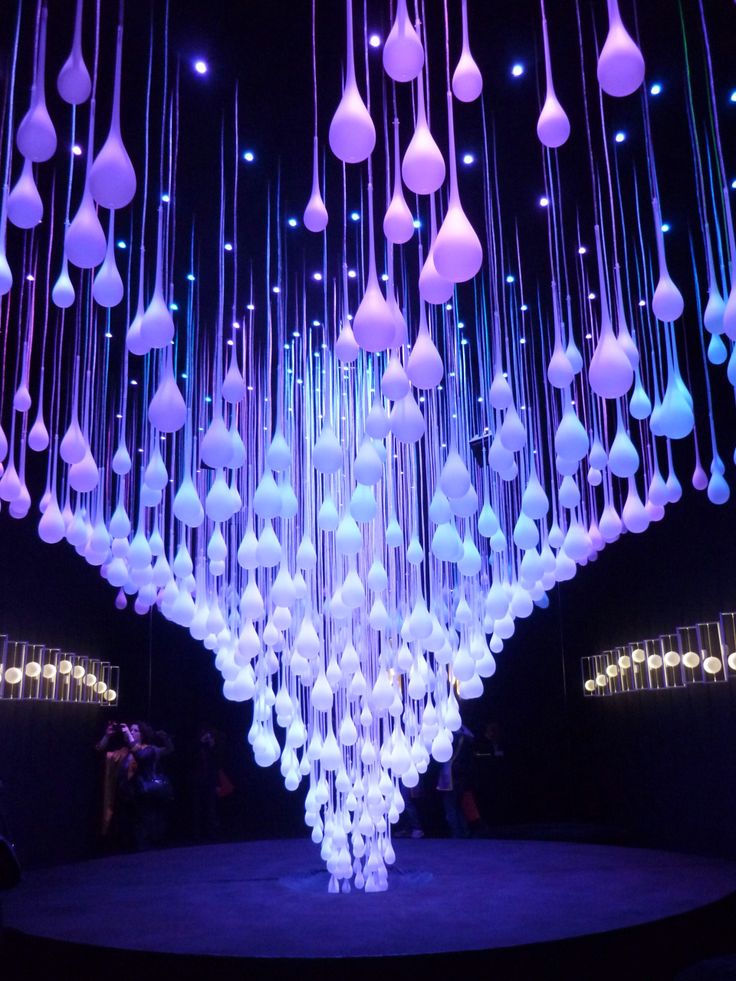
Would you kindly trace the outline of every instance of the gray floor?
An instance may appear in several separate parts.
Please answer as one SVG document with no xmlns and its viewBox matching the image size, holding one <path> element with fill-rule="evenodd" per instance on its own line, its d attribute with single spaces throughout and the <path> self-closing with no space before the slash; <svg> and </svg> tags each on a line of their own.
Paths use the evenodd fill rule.
<svg viewBox="0 0 736 981">
<path fill-rule="evenodd" d="M 37 936 L 117 948 L 241 957 L 329 957 L 414 954 L 498 948 L 570 938 L 643 924 L 704 906 L 736 891 L 736 863 L 649 850 L 555 842 L 427 840 L 396 842 L 397 859 L 385 894 L 327 894 L 327 878 L 316 848 L 307 840 L 255 842 L 169 850 L 116 857 L 28 873 L 21 886 L 3 897 L 5 925 Z"/>
</svg>

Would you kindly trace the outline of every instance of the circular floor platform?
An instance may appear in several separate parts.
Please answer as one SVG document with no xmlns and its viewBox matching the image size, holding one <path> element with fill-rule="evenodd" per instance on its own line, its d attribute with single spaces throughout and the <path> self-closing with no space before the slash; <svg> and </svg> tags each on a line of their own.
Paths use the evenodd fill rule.
<svg viewBox="0 0 736 981">
<path fill-rule="evenodd" d="M 120 856 L 27 873 L 21 886 L 3 897 L 5 926 L 24 935 L 93 947 L 227 958 L 284 958 L 313 959 L 390 957 L 487 950 L 549 943 L 633 928 L 700 910 L 736 892 L 736 864 L 707 858 L 650 850 L 553 842 L 436 840 L 396 841 L 397 862 L 390 874 L 389 891 L 378 894 L 329 894 L 317 848 L 307 840 L 255 842 L 175 849 Z"/>
</svg>

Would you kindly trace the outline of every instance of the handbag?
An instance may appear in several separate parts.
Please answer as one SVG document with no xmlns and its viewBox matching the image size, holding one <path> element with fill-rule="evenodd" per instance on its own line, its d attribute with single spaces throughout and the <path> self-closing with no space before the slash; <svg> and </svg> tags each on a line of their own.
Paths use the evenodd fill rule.
<svg viewBox="0 0 736 981">
<path fill-rule="evenodd" d="M 168 801 L 173 799 L 173 788 L 167 774 L 159 773 L 155 768 L 149 777 L 137 776 L 138 788 L 138 795 L 147 800 Z"/>
</svg>

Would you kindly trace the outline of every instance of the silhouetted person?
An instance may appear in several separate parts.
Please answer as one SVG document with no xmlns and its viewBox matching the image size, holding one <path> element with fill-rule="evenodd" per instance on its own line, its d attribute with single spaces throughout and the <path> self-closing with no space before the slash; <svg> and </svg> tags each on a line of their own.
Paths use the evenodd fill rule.
<svg viewBox="0 0 736 981">
<path fill-rule="evenodd" d="M 121 730 L 127 742 L 129 752 L 119 772 L 118 788 L 117 823 L 121 844 L 127 849 L 144 850 L 162 843 L 165 838 L 168 826 L 169 807 L 173 796 L 170 782 L 167 775 L 159 768 L 159 761 L 173 751 L 173 745 L 168 735 L 162 730 L 155 733 L 146 722 L 136 722 L 129 726 L 122 724 Z"/>
</svg>

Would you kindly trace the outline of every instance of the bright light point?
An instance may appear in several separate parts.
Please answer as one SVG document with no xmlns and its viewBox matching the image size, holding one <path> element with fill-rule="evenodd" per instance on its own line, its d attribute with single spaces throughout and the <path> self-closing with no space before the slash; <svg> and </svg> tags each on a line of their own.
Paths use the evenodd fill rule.
<svg viewBox="0 0 736 981">
<path fill-rule="evenodd" d="M 207 394 L 204 398 L 205 403 L 210 403 L 212 402 L 212 398 L 208 395 Z"/>
<path fill-rule="evenodd" d="M 272 292 L 277 294 L 280 293 L 280 287 L 277 285 L 272 288 Z"/>
<path fill-rule="evenodd" d="M 203 59 L 199 59 L 194 62 L 194 69 L 197 74 L 201 75 L 205 75 L 208 70 L 208 65 Z"/>
<path fill-rule="evenodd" d="M 731 188 L 735 190 L 736 190 L 736 179 L 734 179 L 731 183 Z"/>
<path fill-rule="evenodd" d="M 448 311 L 452 311 L 452 305 L 451 303 L 447 303 L 445 307 L 446 310 Z"/>
<path fill-rule="evenodd" d="M 528 310 L 528 306 L 526 304 L 522 304 L 520 307 L 520 309 L 522 312 L 526 312 Z"/>
<path fill-rule="evenodd" d="M 521 337 L 519 343 L 523 345 L 524 344 L 526 343 L 525 338 L 523 337 Z"/>
<path fill-rule="evenodd" d="M 165 193 L 161 195 L 161 201 L 164 203 L 169 203 L 170 201 L 170 196 L 166 193 Z"/>
<path fill-rule="evenodd" d="M 178 311 L 178 304 L 174 302 L 173 302 L 171 303 L 170 304 L 170 310 L 174 312 Z"/>
<path fill-rule="evenodd" d="M 248 304 L 246 308 L 249 311 L 253 311 L 255 308 L 256 307 L 252 304 Z"/>
<path fill-rule="evenodd" d="M 388 274 L 385 273 L 381 275 L 381 279 L 383 282 L 387 282 L 389 277 L 388 278 Z"/>
<path fill-rule="evenodd" d="M 639 307 L 645 307 L 646 305 L 646 301 L 642 299 L 641 299 L 638 304 Z"/>
<path fill-rule="evenodd" d="M 515 277 L 510 274 L 506 276 L 506 283 L 509 284 L 513 284 L 515 281 Z"/>
<path fill-rule="evenodd" d="M 314 327 L 318 327 L 321 326 L 320 321 L 318 320 L 313 320 L 312 322 L 312 326 Z"/>
<path fill-rule="evenodd" d="M 464 337 L 461 341 L 461 345 L 466 345 L 468 344 L 468 340 L 465 338 Z"/>
<path fill-rule="evenodd" d="M 592 340 L 592 334 L 589 332 L 585 334 L 585 338 L 590 340 L 591 338 Z"/>
<path fill-rule="evenodd" d="M 195 277 L 193 273 L 189 273 L 188 275 L 187 273 L 187 280 L 191 282 L 193 282 L 195 281 Z"/>
<path fill-rule="evenodd" d="M 594 292 L 590 292 L 588 295 L 588 299 L 590 300 L 594 300 L 596 299 L 596 295 Z"/>
<path fill-rule="evenodd" d="M 475 161 L 475 156 L 471 153 L 465 153 L 462 158 L 462 162 L 466 165 L 472 165 Z"/>
<path fill-rule="evenodd" d="M 183 372 L 182 372 L 180 377 L 184 380 L 187 380 L 188 378 L 188 374 Z"/>
<path fill-rule="evenodd" d="M 416 230 L 417 229 L 421 228 L 421 221 L 418 219 L 414 219 L 413 222 L 413 226 Z"/>
<path fill-rule="evenodd" d="M 323 277 L 322 278 L 322 273 L 318 271 L 317 271 L 312 274 L 312 278 L 316 281 L 321 281 Z"/>
<path fill-rule="evenodd" d="M 513 77 L 521 77 L 524 73 L 524 66 L 520 63 L 515 63 L 511 69 L 511 73 Z"/>
<path fill-rule="evenodd" d="M 541 207 L 545 208 L 549 206 L 549 200 L 546 196 L 542 196 L 541 198 L 540 196 L 539 203 L 540 207 Z"/>
<path fill-rule="evenodd" d="M 303 380 L 301 378 L 297 378 L 296 381 L 296 382 L 298 385 L 302 385 L 303 384 Z"/>
<path fill-rule="evenodd" d="M 626 134 L 622 131 L 618 131 L 614 136 L 615 143 L 620 143 L 624 142 L 626 138 Z"/>
<path fill-rule="evenodd" d="M 580 246 L 578 249 L 578 254 L 580 255 L 584 255 L 588 252 L 585 246 Z"/>
<path fill-rule="evenodd" d="M 233 321 L 232 323 L 232 327 L 235 329 L 240 329 L 240 323 L 237 321 Z"/>
<path fill-rule="evenodd" d="M 234 343 L 232 339 L 230 339 L 227 341 L 227 345 L 229 346 L 233 346 Z"/>
<path fill-rule="evenodd" d="M 736 103 L 736 90 L 735 90 L 731 92 L 730 96 L 730 100 L 732 103 Z"/>
<path fill-rule="evenodd" d="M 111 332 L 106 332 L 104 336 L 109 339 L 111 339 L 113 336 Z"/>
<path fill-rule="evenodd" d="M 82 148 L 78 144 L 74 144 L 72 147 L 72 154 L 76 156 L 81 156 L 82 154 Z"/>
<path fill-rule="evenodd" d="M 298 223 L 297 219 L 293 217 L 291 217 L 292 218 L 289 218 L 287 224 L 288 222 L 289 227 L 293 227 L 291 228 L 297 227 Z"/>
<path fill-rule="evenodd" d="M 369 45 L 374 48 L 378 48 L 381 44 L 381 37 L 377 34 L 371 34 L 368 41 Z"/>
<path fill-rule="evenodd" d="M 354 279 L 358 276 L 357 275 L 356 270 L 350 269 L 347 274 L 349 278 Z"/>
<path fill-rule="evenodd" d="M 668 223 L 663 223 L 661 227 L 661 232 L 665 233 L 669 232 L 671 227 Z"/>
<path fill-rule="evenodd" d="M 129 383 L 133 386 L 137 386 L 138 384 L 137 380 L 133 379 Z"/>
<path fill-rule="evenodd" d="M 127 248 L 127 243 L 123 240 L 118 240 L 116 244 L 119 249 L 124 250 Z"/>
<path fill-rule="evenodd" d="M 352 211 L 354 212 L 351 212 L 350 217 L 352 221 L 356 222 L 360 220 L 360 213 L 356 211 Z"/>
<path fill-rule="evenodd" d="M 650 89 L 650 93 L 653 97 L 659 95 L 662 91 L 662 85 L 658 82 L 651 85 Z"/>
<path fill-rule="evenodd" d="M 294 331 L 292 335 L 294 338 L 298 338 L 301 336 L 300 332 L 296 331 Z"/>
<path fill-rule="evenodd" d="M 229 242 L 224 244 L 224 250 L 228 252 L 232 252 L 233 250 L 233 245 Z"/>
<path fill-rule="evenodd" d="M 255 158 L 254 154 L 251 150 L 246 150 L 243 154 L 243 159 L 247 162 L 253 162 Z"/>
<path fill-rule="evenodd" d="M 35 278 L 32 273 L 31 275 L 30 273 L 26 276 L 26 280 L 29 282 L 34 282 L 35 280 Z"/>
<path fill-rule="evenodd" d="M 478 403 L 483 403 L 483 397 L 481 396 L 480 395 L 477 399 Z"/>
</svg>

